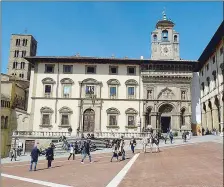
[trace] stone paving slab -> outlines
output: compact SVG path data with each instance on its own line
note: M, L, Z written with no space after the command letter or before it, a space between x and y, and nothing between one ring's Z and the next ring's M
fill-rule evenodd
M177 147L174 149L160 149L163 151L159 153L152 153L141 154L131 168L128 173L118 187L138 187L142 186L159 187L223 187L223 145L216 143L201 143L197 144Z
M73 186L84 187L90 186L93 187L105 187L116 175L125 165L129 161L132 154L128 155L129 159L119 162L115 161L110 163L111 154L105 154L103 155L93 155L94 163L89 163L88 156L86 159L84 164L81 164L80 159L72 160L68 160L63 158L55 160L53 163L52 168L46 170L46 161L40 161L38 164L38 169L35 173L34 171L30 172L28 171L29 167L29 162L20 163L16 166L15 164L4 164L2 167L2 173L23 177L60 184ZM3 186L10 187L15 187L7 180L3 180ZM23 182L17 180L17 187L24 187ZM34 186L31 182L29 186Z
M1 179L1 183L2 187L22 187L20 186L25 187L43 187L43 185L36 184L32 184L28 182L19 181L14 179L11 179L3 177Z

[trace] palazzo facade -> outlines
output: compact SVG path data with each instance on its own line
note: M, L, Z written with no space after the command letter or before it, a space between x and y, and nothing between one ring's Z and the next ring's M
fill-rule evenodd
M66 57L50 57L32 56L24 58L32 65L28 105L28 113L30 114L29 131L59 132L66 131L71 126L74 134L78 131L85 132L142 132L148 125L152 125L153 129L160 129L165 133L170 128L178 132L182 129L191 130L191 91L193 72L197 62L195 61L181 60L179 56L179 34L174 29L174 23L166 18L165 13L162 19L156 25L156 30L151 33L151 59L139 59L117 58L113 57L109 58L83 57L78 55Z

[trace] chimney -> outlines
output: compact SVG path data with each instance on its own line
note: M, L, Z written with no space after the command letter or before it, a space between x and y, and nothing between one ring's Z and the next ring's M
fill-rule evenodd
M142 56L139 58L142 60L145 58Z

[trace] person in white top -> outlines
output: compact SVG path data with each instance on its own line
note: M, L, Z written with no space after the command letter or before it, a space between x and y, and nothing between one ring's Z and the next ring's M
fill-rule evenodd
M75 153L74 146L75 145L71 144L70 149L70 156L69 154L68 160L70 160L70 158L73 154L73 161L75 158Z

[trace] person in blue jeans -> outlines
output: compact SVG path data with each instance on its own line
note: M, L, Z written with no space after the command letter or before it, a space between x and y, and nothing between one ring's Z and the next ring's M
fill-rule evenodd
M40 154L40 151L37 147L36 145L32 150L31 153L31 158L30 171L32 171L32 167L34 162L34 171L36 171L37 161L38 163L38 158Z
M86 142L85 140L82 146L82 154L83 156L81 161L82 165L84 162L84 160L88 154L90 163L92 163L91 159L90 150L90 142L88 139Z

